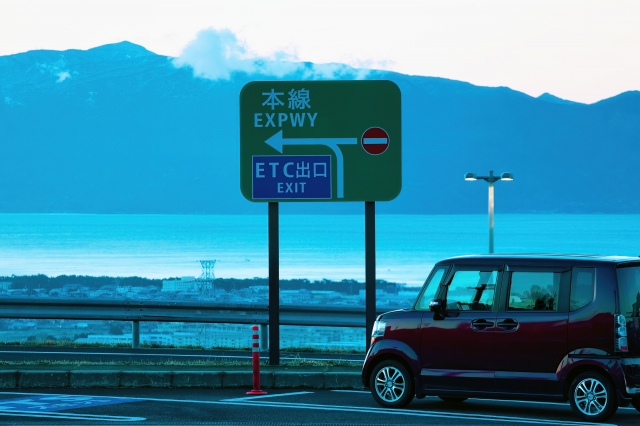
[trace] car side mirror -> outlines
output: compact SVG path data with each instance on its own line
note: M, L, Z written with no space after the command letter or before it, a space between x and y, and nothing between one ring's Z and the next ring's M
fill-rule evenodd
M437 314L441 314L444 308L444 300L442 299L433 299L429 304L429 308L431 312L433 312Z

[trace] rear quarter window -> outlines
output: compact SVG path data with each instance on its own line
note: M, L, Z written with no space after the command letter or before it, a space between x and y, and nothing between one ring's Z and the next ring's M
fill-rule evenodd
M573 268L571 284L570 307L570 311L575 311L582 308L592 302L594 298L595 288L595 268Z
M616 270L618 280L618 284L620 304L620 313L627 317L640 317L640 266L633 266L631 267L618 267Z

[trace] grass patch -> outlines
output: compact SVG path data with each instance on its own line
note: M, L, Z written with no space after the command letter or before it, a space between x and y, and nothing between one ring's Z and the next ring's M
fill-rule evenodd
M0 342L0 345L7 346L22 346L27 347L50 346L80 348L131 348L131 344L127 343L118 343L114 344L102 343L83 343L67 340L33 340L31 341L16 341ZM169 345L163 345L155 343L141 343L139 348L160 349L175 349L198 350L216 350L227 351L231 350L240 351L250 351L251 347L242 347L220 346L205 347L201 345L187 345L183 346ZM311 347L285 347L280 349L283 352L316 353L353 354L365 354L365 350L343 350L337 349L327 350Z
M121 348L130 348L131 344L123 343L110 344L102 343L81 343L69 340L34 340L30 341L18 341L0 342L0 345L9 346L15 346L34 347L45 346L68 347L98 347Z
M68 367L75 368L79 367L106 366L121 367L125 366L142 367L246 367L248 368L252 365L250 360L235 360L229 359L182 361L137 362L119 361L94 362L88 361L50 360L44 359L42 360L17 362L11 361L0 361L0 366L39 366ZM299 359L282 361L280 366L285 367L313 367L317 368L340 367L354 367L354 363L340 360L324 361L307 360L300 358ZM263 361L260 366L269 366L268 361Z
M85 361L54 360L41 359L43 360L14 362L16 361L0 361L0 366L9 365L34 366L61 366L72 367L95 366L139 366L143 367L156 366L174 366L197 367L232 366L251 366L251 361L222 360L200 361L201 360L187 361L171 361L147 362L110 361L99 362Z
M314 347L285 347L280 349L285 352L313 353L323 353L346 354L364 354L367 352L364 350L354 350L356 349L349 350L335 349L327 350L321 349Z
M7 346L18 346L31 347L46 346L69 347L82 347L119 348L130 348L133 346L129 343L117 343L113 344L96 342L94 343L84 343L67 340L34 340L30 341L14 341L0 342L0 345ZM251 347L240 347L216 346L207 348L201 345L187 345L183 346L169 345L162 345L155 343L141 343L139 348L166 349L179 349L202 350L244 350L249 351Z
M320 367L318 368L327 367L360 367L362 364L353 361L333 360L320 361L316 360L309 360L302 358L291 360L281 361L280 365L287 367ZM266 361L260 364L266 366L270 364Z
M251 362L247 361L223 360L201 361L170 361L148 362L107 361L98 362L88 361L75 361L59 360L41 359L36 361L0 361L0 366L18 365L25 366L47 366L72 367L109 366L120 367L124 366L145 367L169 367L173 366L182 367L238 367L251 366Z

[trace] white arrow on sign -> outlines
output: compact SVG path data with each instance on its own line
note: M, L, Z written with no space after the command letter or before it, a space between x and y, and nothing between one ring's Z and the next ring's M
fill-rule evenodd
M283 138L282 129L264 142L282 154L284 145L323 145L332 149L336 155L337 163L337 198L344 198L344 162L342 153L338 145L347 144L351 145L358 144L358 138Z

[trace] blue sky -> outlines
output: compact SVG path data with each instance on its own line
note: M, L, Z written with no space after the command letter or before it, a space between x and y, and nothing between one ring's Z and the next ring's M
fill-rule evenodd
M488 0L388 0L384 1L322 0L219 1L77 0L1 0L0 5L0 56L36 49L83 49L125 40L140 44L157 53L177 57L184 56L186 51L197 52L202 57L182 57L187 62L216 62L226 70L242 66L244 60L262 58L323 63L337 62L357 67L384 69L410 74L450 78L487 86L507 86L534 96L549 92L566 99L589 103L629 90L640 90L640 0L522 0L516 1Z

